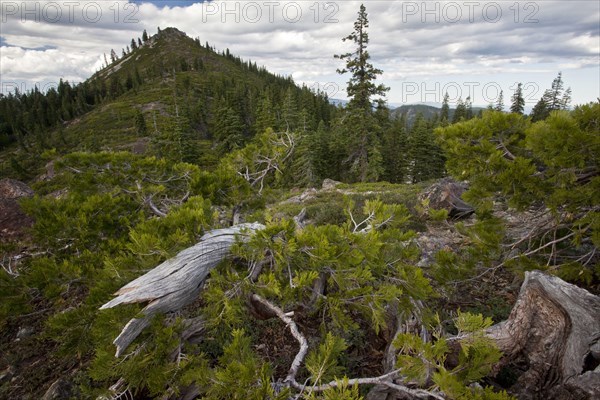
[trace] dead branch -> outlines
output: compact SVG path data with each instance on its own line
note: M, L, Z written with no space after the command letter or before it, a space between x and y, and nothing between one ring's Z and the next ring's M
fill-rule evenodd
M260 303L267 308L288 326L291 333L301 346L292 363L284 382L297 390L313 392L322 392L340 385L341 381L334 381L324 384L312 386L309 388L304 384L298 383L295 378L300 367L301 366L308 351L308 343L305 337L299 330L297 325L282 309L256 294L252 294L252 300ZM401 371L399 368L395 370L380 376L363 378L354 378L347 381L347 385L363 385L376 384L383 385L413 398L433 398L443 400L444 398L440 393L419 389L413 389L406 386L394 383L393 378L398 377Z
M2 261L0 265L5 272L10 276L14 278L19 277L19 273L16 268L16 263L12 262L18 260L17 257L15 257L4 255Z
M167 183L168 183L181 180L189 180L190 178L190 174L187 170L183 175L177 176L171 176L167 178L161 179L155 179L148 177L144 177L143 180L153 184L160 185Z
M496 142L498 143L496 147L497 150L499 150L503 151L503 157L511 161L515 161L516 157L506 146L500 139L495 139L497 140L492 140L492 142Z
M66 166L65 168L77 174L81 174L84 172L80 170L70 166Z
M307 214L307 210L305 206L299 213L299 214L293 217L293 219L296 225L297 229L302 230L305 226L305 221Z
M566 264L570 264L574 262L580 262L584 267L598 260L598 248L592 244L587 246L583 251L570 243L578 235L582 236L581 243L588 243L589 237L584 236L589 235L592 227L592 223L581 226L574 225L571 221L584 219L593 212L598 212L599 206L586 209L575 215L571 214L566 211L555 213L548 209L534 210L532 216L518 220L518 224L507 225L507 235L513 242L501 245L503 249L503 257L492 266L486 267L474 277L447 282L449 285L463 282L476 281L488 274L493 274L510 263L523 257L537 256L544 259L547 266L555 270ZM518 227L527 226L527 230L523 231Z
M353 229L353 233L365 233L371 230L372 226L371 222L375 217L375 212L371 211L367 217L365 219L358 223L356 222L350 209L348 209L348 213L354 226ZM364 227L361 229L359 228Z
M133 400L134 396L123 378L121 378L109 388L111 395L110 397L104 396L99 397L99 400Z
M237 171L238 175L242 176L252 187L258 185L260 194L264 188L264 180L269 174L276 171L281 172L281 168L294 152L297 139L294 135L287 131L286 132L275 134L277 138L270 141L272 145L281 149L281 151L275 151L273 155L269 156L262 154L257 155L253 161L256 171L251 172L249 165L243 166L242 169Z
M299 330L295 322L278 307L274 305L267 300L256 294L252 294L252 299L260 303L269 309L289 327L290 331L299 344L300 348L291 365L287 376L284 381L290 383L295 382L295 378L300 367L301 366L308 351L308 343L305 337Z
M144 198L144 203L148 204L148 205L153 212L158 216L162 218L167 216L167 214L162 211L153 203L152 199L153 198L149 196Z
M413 389L406 386L394 383L393 379L399 376L401 370L398 369L389 373L376 377L358 378L350 379L346 382L349 386L358 385L369 385L374 384L379 385L383 385L400 393L400 394L407 395L414 399L428 399L432 398L440 400L445 400L442 394L422 389ZM341 382L339 381L333 381L326 384L311 387L310 391L321 392L339 386ZM294 388L298 389L302 389L305 387L295 382Z

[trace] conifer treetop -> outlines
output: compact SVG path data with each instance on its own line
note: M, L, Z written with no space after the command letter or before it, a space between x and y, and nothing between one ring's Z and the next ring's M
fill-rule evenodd
M345 68L336 70L338 73L343 74L350 72L352 76L348 82L347 89L348 94L351 98L349 106L370 111L372 109L371 100L371 96L384 96L389 88L382 84L376 85L374 81L383 71L374 67L369 61L370 57L367 47L369 40L367 29L369 26L368 16L364 4L361 4L357 19L354 24L354 31L342 39L344 41L352 41L356 46L355 50L351 52L333 56L336 58L347 61Z

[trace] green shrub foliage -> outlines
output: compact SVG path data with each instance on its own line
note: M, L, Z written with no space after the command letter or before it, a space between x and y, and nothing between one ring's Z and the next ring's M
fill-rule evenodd
M554 111L544 120L533 123L527 118L517 113L486 112L479 118L438 129L437 133L443 142L449 157L447 165L449 171L459 179L469 180L471 187L464 197L470 202L479 206L479 215L491 217L495 202L505 203L517 210L526 211L537 218L530 234L517 249L521 249L522 257L512 260L523 268L549 269L568 279L576 279L589 284L600 277L593 254L599 245L600 213L598 202L600 191L600 141L598 119L600 103L592 103L577 107L572 111ZM542 221L542 226L535 226Z

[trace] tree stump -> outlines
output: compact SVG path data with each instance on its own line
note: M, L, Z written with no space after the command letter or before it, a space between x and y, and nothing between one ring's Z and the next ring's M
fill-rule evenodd
M600 398L600 328L600 297L593 295L587 291L553 276L546 275L538 271L527 272L517 300L507 320L489 328L487 334L496 341L499 348L504 354L501 364L505 365L511 362L525 362L528 367L511 389L521 399L595 399Z

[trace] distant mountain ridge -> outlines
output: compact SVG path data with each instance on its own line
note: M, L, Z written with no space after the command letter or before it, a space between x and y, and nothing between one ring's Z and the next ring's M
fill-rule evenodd
M412 125L412 124L420 112L427 120L433 119L437 115L438 117L441 113L441 109L433 106L422 104L410 104L406 105L403 105L392 110L392 115L397 118L400 118L403 114L407 120L407 124ZM450 109L450 119L454 112L454 109Z
M418 114L421 113L427 121L441 115L441 107L424 104L405 104L397 107L389 106L392 116L398 118L405 116L408 126L412 126ZM343 107L348 104L348 100L330 98L329 100L330 104ZM475 115L486 108L483 107L472 107L473 112ZM449 108L449 119L452 120L456 108Z
M407 126L412 126L418 114L421 113L425 119L430 120L441 115L441 107L437 107L424 104L408 104L395 108L393 108L391 112L392 116L399 118L405 115ZM481 107L472 107L473 114L475 115L486 108ZM449 107L449 120L451 121L454 115L455 108Z

